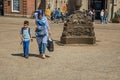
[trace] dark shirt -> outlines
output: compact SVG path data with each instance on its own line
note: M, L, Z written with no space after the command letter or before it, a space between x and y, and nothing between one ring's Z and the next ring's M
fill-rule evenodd
M107 17L108 16L108 12L106 10L104 13L104 17Z

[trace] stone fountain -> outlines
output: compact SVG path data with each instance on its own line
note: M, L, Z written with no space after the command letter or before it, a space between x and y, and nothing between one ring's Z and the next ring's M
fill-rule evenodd
M68 3L68 11L70 14L65 21L63 30L61 38L61 43L66 44L95 44L96 40L94 29L92 21L90 16L86 16L83 12L79 10L81 6L82 1L80 0L69 0ZM71 5L73 6L70 6Z

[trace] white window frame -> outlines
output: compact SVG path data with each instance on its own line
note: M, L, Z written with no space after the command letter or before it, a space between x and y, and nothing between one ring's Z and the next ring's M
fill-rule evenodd
M19 10L13 10L13 0L12 1L12 12L20 12L20 4L19 6ZM19 1L20 3L20 0Z

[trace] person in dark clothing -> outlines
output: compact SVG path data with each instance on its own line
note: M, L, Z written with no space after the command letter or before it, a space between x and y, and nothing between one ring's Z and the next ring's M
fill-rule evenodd
M107 23L108 21L107 16L108 18L108 13L106 9L104 12L104 23L108 24Z
M0 1L0 15L3 15L3 5Z
M96 21L95 20L95 9L93 9L92 13L93 11L92 18L92 22Z

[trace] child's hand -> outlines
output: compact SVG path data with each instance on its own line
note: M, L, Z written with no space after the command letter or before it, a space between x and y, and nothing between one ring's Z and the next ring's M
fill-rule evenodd
M21 42L23 40L23 36L21 34L20 36Z
M23 41L21 39L20 45L24 44L23 43Z

